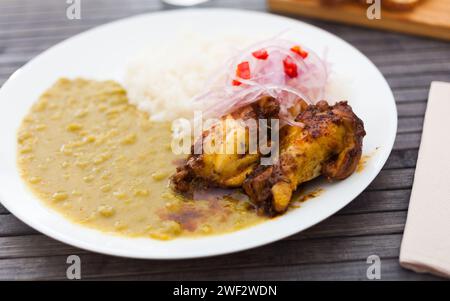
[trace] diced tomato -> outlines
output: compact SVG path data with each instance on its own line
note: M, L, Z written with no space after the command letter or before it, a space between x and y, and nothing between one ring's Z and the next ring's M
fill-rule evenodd
M250 72L250 67L249 62L246 61L241 63L237 66L236 75L239 77L243 79L250 79L251 75Z
M289 78L294 78L298 76L298 73L297 66L294 60L289 56L285 56L287 57L283 60L284 70L287 76L291 77Z
M258 59L265 60L267 59L269 55L267 51L265 49L262 49L258 50L252 53L253 56Z
M250 79L251 75L250 71L250 67L249 62L246 61L239 64L238 65L236 71L236 76L243 79ZM239 86L242 84L238 79L237 81L236 79L232 81L232 85L235 86Z
M293 46L290 50L299 55L304 59L307 58L308 54L308 52L304 51L300 46L296 45L297 46Z

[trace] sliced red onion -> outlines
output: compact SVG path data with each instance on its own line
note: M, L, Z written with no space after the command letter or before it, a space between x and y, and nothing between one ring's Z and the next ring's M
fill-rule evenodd
M238 54L228 60L222 72L216 75L205 92L194 97L194 101L202 103L205 109L204 113L205 117L220 117L230 113L239 108L255 102L263 96L272 96L280 103L280 119L287 124L301 126L289 112L289 108L296 105L301 98L311 105L322 100L328 78L328 64L311 50L301 45L302 49L308 52L308 56L304 58L292 51L292 47L298 45L298 43L277 37L254 44L243 50ZM286 56L290 56L297 67L299 76L291 78L285 74L283 63ZM238 64L245 61L249 62L251 79L244 79L236 77L236 69ZM269 53L268 59L263 60L255 58L251 53L263 49ZM238 80L241 84L237 86L233 85L233 80Z

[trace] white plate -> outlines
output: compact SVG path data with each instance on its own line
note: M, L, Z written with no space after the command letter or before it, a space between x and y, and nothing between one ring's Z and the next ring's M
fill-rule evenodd
M356 49L337 37L316 27L288 18L261 13L219 9L173 11L136 16L93 29L67 40L48 50L31 61L18 71L5 83L0 92L0 199L7 209L24 222L44 234L71 245L96 252L127 257L161 259L190 258L223 254L251 248L278 240L303 230L325 219L345 206L366 188L379 172L387 159L395 139L397 124L397 112L392 92L382 75L374 65ZM23 117L42 92L61 76L72 77L79 76L97 79L120 79L128 58L149 39L169 39L187 25L199 33L218 35L231 32L240 32L251 34L275 34L289 28L301 42L320 53L326 48L334 70L346 80L340 82L345 88L340 96L347 98L355 111L364 122L367 133L364 143L364 154L372 154L362 172L356 173L346 180L334 184L318 183L325 188L321 195L304 203L302 207L291 211L281 217L247 229L228 234L197 239L177 239L166 242L143 238L126 238L107 234L71 223L46 206L27 190L18 173L16 166L16 132Z

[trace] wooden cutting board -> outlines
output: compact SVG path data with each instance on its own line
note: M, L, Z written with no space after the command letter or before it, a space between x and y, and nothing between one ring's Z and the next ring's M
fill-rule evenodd
M392 12L382 8L381 19L377 20L372 20L368 19L366 14L368 5L362 5L358 3L347 3L330 7L322 5L319 0L268 0L269 8L273 11L288 14L295 14L307 17L365 26L375 28L395 31L412 34L437 38L450 41L450 0L424 0L421 4L411 11L403 12Z

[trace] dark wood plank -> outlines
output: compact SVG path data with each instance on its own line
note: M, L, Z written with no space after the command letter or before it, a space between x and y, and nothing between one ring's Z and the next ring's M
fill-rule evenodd
M369 58L378 66L388 66L392 64L397 65L411 63L413 66L417 63L422 64L428 62L439 62L444 63L449 61L450 57L450 46L447 48L437 50L433 49L419 52L411 51L406 52L386 53L381 52L376 54L369 55ZM393 42L395 41L389 41L383 40L387 43Z
M337 251L340 242L348 245L352 242L344 240L336 241L328 239L324 244L317 242L305 247L299 247L302 242L283 241L259 249L247 251L233 256L225 256L213 258L177 261L150 261L130 260L93 254L80 254L82 279L105 279L105 276L130 280L135 279L158 280L186 280L190 279L205 280L282 280L367 280L366 275L368 265L365 260L369 255L376 254L381 257L381 276L383 280L399 279L437 279L432 276L417 274L401 269L397 260L388 256L398 251L398 247L386 246L388 239L360 242L355 244L364 248L352 248L360 252L350 254ZM66 265L66 256L56 256L52 257L18 258L0 260L0 279L11 279L9 275L14 275L14 279L23 280L45 279L43 280L65 279ZM318 260L326 260L318 264L308 260L304 264L302 259L304 254L308 257L314 257ZM345 261L350 255L359 256L359 260ZM338 258L340 262L325 262L334 256ZM278 254L280 250L289 250L295 252L285 252ZM289 246L294 243L298 246ZM384 258L383 254L389 255Z
M438 73L432 74L421 74L401 76L389 77L391 76L386 76L387 81L392 89L401 88L415 88L420 87L429 89L430 85L432 81L443 81L447 82L450 81L450 69L449 72ZM448 59L450 61L450 55Z
M17 69L21 67L21 65L17 66L8 67L0 69L0 77L5 78L9 78Z
M364 213L382 212L391 211L406 211L408 208L411 190L407 189L403 190L392 190L370 191L365 191L338 213L343 215L347 214Z
M368 187L369 190L381 190L404 189L411 188L413 180L415 168L408 168L408 169L404 169L382 170L380 173Z
M115 277L107 279L120 280L171 280L196 279L208 281L209 280L227 280L232 281L238 279L245 280L266 281L283 279L288 280L320 281L367 280L366 276L368 265L365 260L358 261L318 264L292 265L253 267L235 270L231 268L202 271L181 271L175 274L171 273L152 275L144 275ZM443 280L430 275L418 274L401 268L397 259L381 259L381 279L385 281L388 280L417 280L428 281ZM101 280L105 277L99 277Z
M0 202L0 214L8 214L9 212Z
M15 54L7 55L1 55L0 58L0 65L2 69L6 66L10 66L15 67L22 65L34 57L35 57L35 53L29 54L21 54L13 53Z
M10 214L5 214L7 215L0 215L0 237L3 236L12 236L21 235L36 234L37 232L16 218L14 215Z
M17 1L13 1L10 3L6 0L2 0L2 12L6 14L17 13L27 13L40 14L49 10L58 11L61 9L65 10L67 6L66 2L57 0L48 0L39 2L26 0ZM143 1L141 0L127 0L126 2L119 0L112 0L102 1L96 0L98 1L86 1L82 4L84 8L91 10L94 9L105 11L105 7L113 7L117 9L128 10L132 7L136 9L142 9L146 7L151 7L162 8L163 4L156 0Z
M370 43L366 44L364 43L360 43L356 46L360 51L369 56L377 54L384 54L394 52L403 52L403 53L412 51L417 52L442 51L449 50L449 45L445 42L439 42L435 40L422 40L404 41L401 37L395 42L387 43L381 47L375 47Z
M369 255L374 254L387 258L395 257L398 251L402 235L396 234L393 235L344 238L285 240L256 249L241 252L235 255L229 255L213 258L173 261L152 261L132 260L87 253L80 250L69 248L57 242L41 236L5 238L0 238L0 247L3 259L0 260L0 280L11 274L15 264L15 275L21 279L34 279L35 277L51 279L62 279L65 275L64 271L66 267L65 256L75 253L81 257L83 277L122 276L126 275L145 274L154 275L191 270L196 270L197 274L203 271L231 268L238 270L261 266L285 266L316 263L330 263L344 261L365 260ZM273 256L279 250L283 250L283 254L279 256ZM348 247L348 252L340 252L341 247ZM32 266L34 270L28 268ZM18 265L21 269L17 270Z
M450 68L450 63L439 61L435 62L419 62L415 64L403 64L399 65L397 64L384 66L380 66L380 71L386 76L400 75L419 74L430 74L445 72L449 72ZM443 51L449 51L448 49Z
M397 105L398 114L399 118L406 117L411 117L424 116L426 110L427 104L426 102L420 102L400 103L400 101Z
M386 163L384 167L385 170L388 169L414 168L416 165L417 158L418 154L418 149L407 149L405 150L393 150Z
M419 148L420 143L421 139L421 135L420 131L415 133L414 133L397 134L394 145L394 150L415 149Z
M279 266L266 266L253 268L253 267L236 271L229 268L212 271L188 272L181 271L180 273L176 273L176 279L173 274L148 275L125 277L117 277L112 279L119 280L128 280L132 279L143 280L175 280L179 279L216 280L236 280L236 274L239 273L238 278L244 280L277 280L281 279L290 280L296 280L315 281L319 280L326 281L359 280L367 280L366 275L368 266L365 260L358 261L318 264L314 264ZM381 271L381 279L386 280L440 280L430 275L416 274L401 268L397 259L382 259Z
M394 234L403 233L404 226L406 221L406 211L391 211L389 212L380 212L363 214L345 215L335 215L313 227L294 236L293 239L298 237L303 238L303 237L314 238L332 237L355 236L381 234Z
M410 102L415 101L413 102L421 101L426 102L428 98L429 88L430 87L407 87L405 88L397 88L393 89L393 91L394 97L397 103L403 103L410 104L407 102Z
M422 130L423 126L423 122L424 118L422 117L400 117L398 121L398 128L397 133L404 133L419 132Z
M69 6L65 6L63 1L62 5L48 9L25 9L13 11L5 13L0 13L1 20L4 22L9 22L14 23L21 18L26 20L32 18L35 20L53 19L71 21L66 18L66 8ZM82 17L86 16L102 14L115 16L120 13L122 16L148 10L157 10L158 8L162 8L162 4L157 1L142 1L143 4L147 4L149 5L135 7L131 5L125 8L118 6L114 6L113 4L101 6L97 8L84 5L81 6L81 11Z
M8 237L0 237L0 258L11 258L34 257L45 257L75 254L86 254L89 252L65 244L41 234L37 234L35 235L14 236Z
M388 235L380 235L337 238L317 239L311 239L299 237L290 238L264 247L260 249L254 249L238 253L238 256L227 255L218 257L227 260L231 264L238 266L249 265L255 265L259 262L262 263L270 263L270 256L276 248L283 248L285 257L278 259L290 264L331 262L355 260L366 258L372 252L384 257L395 257L400 245L401 238L401 234L390 234ZM64 244L43 235L0 237L0 259L6 259L30 257L46 257L61 256L75 254L79 255L84 254L90 254L89 252L73 247ZM204 263L208 263L208 266L222 262L213 258L206 259L197 259L196 261ZM182 260L171 266L175 269L181 261L186 268L191 260ZM338 252L339 248L346 245L350 248L346 253ZM152 265L158 268L160 261L153 261ZM113 257L108 256L101 256L110 262ZM322 249L327 251L321 252L317 252ZM335 249L330 247L335 245ZM249 257L253 258L249 262ZM167 265L167 261L162 265ZM297 247L301 244L301 248Z

